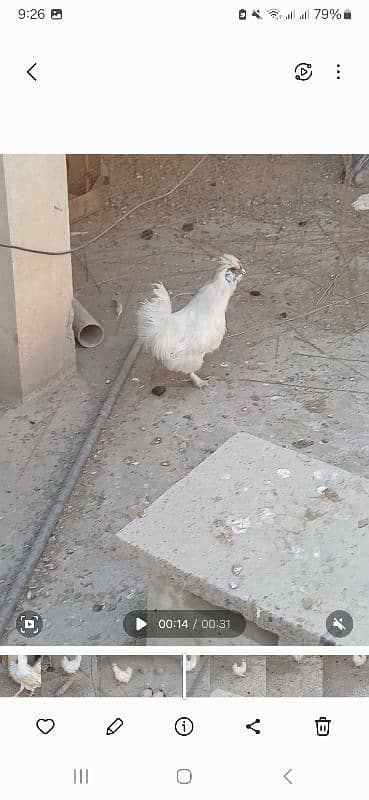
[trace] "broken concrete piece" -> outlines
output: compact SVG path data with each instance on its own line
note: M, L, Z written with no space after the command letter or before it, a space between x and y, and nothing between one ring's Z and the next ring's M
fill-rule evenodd
M233 437L151 505L146 518L134 520L118 534L121 542L133 552L145 559L147 566L174 588L174 596L178 586L218 607L236 609L260 628L278 635L280 643L318 644L325 631L325 620L333 609L345 607L354 618L354 629L344 644L366 644L369 640L369 617L367 613L369 542L369 528L358 528L358 521L369 517L369 481L295 450L289 450L243 432ZM316 477L340 496L340 502L329 502L324 494L317 494ZM247 533L233 533L229 520L250 520ZM244 566L236 588L231 588L229 579L234 563ZM310 608L305 608L301 600L306 596L320 600ZM263 510L269 509L272 515L266 520ZM280 470L288 472L288 480L283 479Z

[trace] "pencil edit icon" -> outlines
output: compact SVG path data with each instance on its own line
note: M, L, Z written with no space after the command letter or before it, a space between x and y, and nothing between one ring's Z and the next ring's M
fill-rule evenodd
M118 717L113 722L109 724L106 731L106 735L111 735L116 733L123 725L123 721L122 719Z

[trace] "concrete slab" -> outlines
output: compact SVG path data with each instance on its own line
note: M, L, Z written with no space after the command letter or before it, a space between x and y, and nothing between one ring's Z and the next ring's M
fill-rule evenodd
M354 628L345 645L369 641L369 620L366 609L369 586L367 566L369 554L369 482L365 479L319 460L298 450L294 451L245 433L233 437L147 508L144 517L134 520L117 535L127 551L140 556L169 583L194 594L217 606L235 608L260 627L278 634L280 642L318 644L325 631L325 620L330 612L339 608L347 609L354 618Z
M266 662L266 693L268 697L319 697L323 695L323 659L318 656L304 656L301 662L297 663L292 656L269 656Z

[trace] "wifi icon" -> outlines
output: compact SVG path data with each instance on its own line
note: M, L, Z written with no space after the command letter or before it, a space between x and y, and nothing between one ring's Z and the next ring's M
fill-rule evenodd
M267 12L272 18L277 19L281 18L281 12L277 9L271 9Z

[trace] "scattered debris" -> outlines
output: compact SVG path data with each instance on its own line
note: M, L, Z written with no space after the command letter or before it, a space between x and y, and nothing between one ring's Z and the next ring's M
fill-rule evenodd
M295 448L298 449L303 449L311 446L314 444L313 440L300 439L292 443Z
M279 318L286 319L287 317L287 312L283 311L284 312L281 312L279 316L281 317Z
M304 656L302 655L293 655L293 660L298 664L302 662Z
M149 240L153 237L154 233L154 231L150 228L146 228L148 229L143 230L141 234L141 238L146 239L144 240Z
M303 227L307 225L308 224L308 220L303 220L305 221L299 221L298 225L301 227Z
M363 528L368 526L369 524L369 518L364 518L358 521L358 528Z
M258 297L262 295L261 291L257 290L250 290L249 293L251 296Z
M238 584L233 582L230 582L229 586L232 590L236 590L238 588Z
M328 487L319 487L318 492L320 494L332 502L336 503L341 502L341 498L335 490L331 489ZM320 488L323 491L319 491Z
M303 604L304 609L308 610L312 608L314 604L314 600L312 598L308 597L304 597L302 601L302 606Z
M161 444L162 442L162 438L160 437L155 437L155 439L153 441L154 444Z
M129 666L124 670L120 669L117 664L113 663L112 662L111 666L114 676L119 683L129 684L133 674L133 669Z
M164 386L156 386L152 389L151 393L156 396L162 396L166 391L166 387Z
M248 516L247 518L243 518L232 520L230 524L231 529L234 534L242 534L246 532L250 528L251 524L250 518Z
M187 232L189 232L193 230L194 228L194 223L190 222L186 222L182 225L182 229Z
M105 608L105 604L103 603L95 603L92 609L95 612L100 612Z
M236 564L232 566L232 573L237 576L241 574L243 570L243 566L240 564Z
M355 200L352 204L353 208L357 211L364 211L369 210L369 194L365 194L358 197L356 201Z
M290 471L287 469L281 468L277 470L277 473L280 477L285 478L289 478L291 475Z
M232 668L233 673L238 677L244 677L246 673L247 665L245 660L242 660L240 664L238 665L237 661L233 663Z

